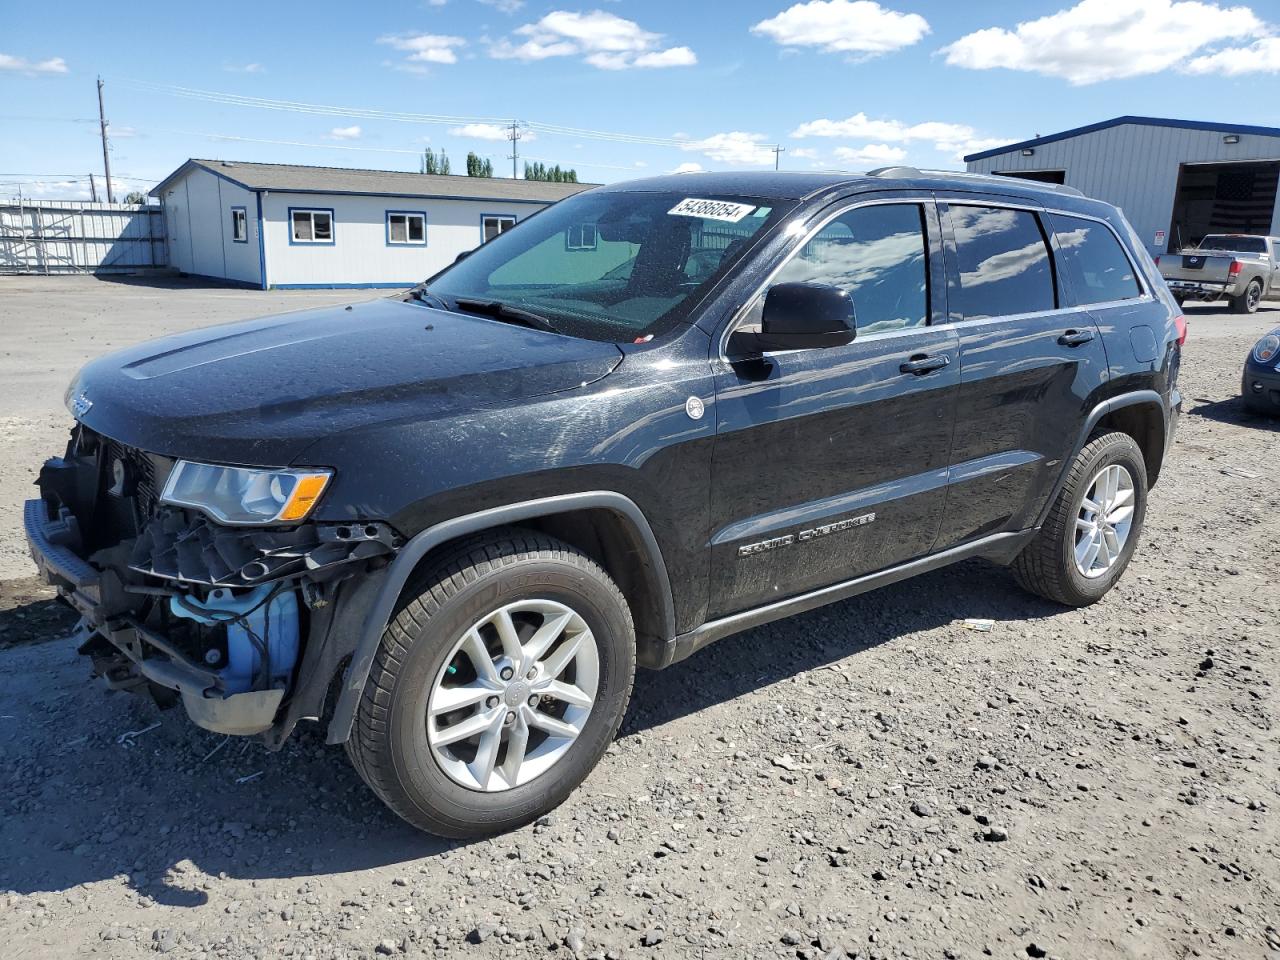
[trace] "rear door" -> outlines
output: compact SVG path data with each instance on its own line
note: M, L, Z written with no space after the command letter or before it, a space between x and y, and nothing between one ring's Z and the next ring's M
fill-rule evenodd
M1109 369L1099 330L1089 312L1071 305L1056 270L1053 233L1044 211L1021 200L960 194L938 198L946 240L950 321L959 335L960 369L946 513L936 548L940 550L997 533L1021 530L1034 524L1076 442L1096 390L1105 383Z
M846 346L777 352L754 358L733 356L727 340L714 363L718 425L712 484L712 617L750 608L901 563L930 552L941 521L959 365L956 332L931 325L943 316L944 276L939 228L932 198L915 196L886 201L846 203L825 213L810 236L782 261L731 326L758 327L763 298L771 283L789 281L829 282L849 291L857 316L857 338Z

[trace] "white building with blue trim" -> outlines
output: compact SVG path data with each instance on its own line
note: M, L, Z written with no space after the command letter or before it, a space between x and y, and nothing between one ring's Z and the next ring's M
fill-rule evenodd
M543 208L591 186L500 178L428 175L405 172L190 159L150 192L163 206L169 266L182 273L262 288L409 287L452 263L455 258Z

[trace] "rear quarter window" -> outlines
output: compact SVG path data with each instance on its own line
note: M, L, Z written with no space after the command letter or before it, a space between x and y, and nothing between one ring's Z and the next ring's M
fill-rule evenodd
M1059 263L1076 305L1085 305L1133 299L1142 293L1133 265L1116 236L1106 225L1099 222L1058 214L1051 214L1050 218L1059 245Z

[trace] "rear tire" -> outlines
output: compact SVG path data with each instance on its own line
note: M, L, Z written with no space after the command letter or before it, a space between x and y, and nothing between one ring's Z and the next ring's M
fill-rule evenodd
M399 816L419 829L452 838L481 836L522 826L556 807L584 780L614 738L630 698L635 669L635 644L631 613L618 587L592 559L565 543L532 531L506 530L463 542L419 577L382 637L346 746L353 765L376 795ZM524 612L541 606L573 615L575 627L547 628L557 639L539 655L529 654L503 689L496 670L508 675L507 646L494 618L516 609L516 651L534 648L540 626L537 615ZM573 638L590 657L582 675L590 674L591 697L577 689L579 654L564 668L547 667ZM492 680L496 689L453 712L441 712L442 689L452 700ZM459 719L485 723L485 732L441 746ZM527 778L531 763L537 771L527 782L507 767L517 729L523 732L519 752ZM519 682L540 672L565 680L539 701L537 686ZM468 784L491 732L495 743L484 779ZM575 736L549 734L539 723L578 728ZM495 669L485 674L478 665L490 651ZM473 633L487 646L470 648ZM581 701L572 709L567 698L570 691ZM562 615L556 612L540 622L545 626ZM483 719L492 713L496 727Z
M1262 286L1260 280L1254 279L1249 284L1243 293L1238 296L1230 298L1230 307L1232 312L1242 314L1251 314L1257 312L1262 296Z
M1095 436L1078 454L1042 528L1011 565L1018 584L1030 592L1068 606L1081 607L1097 602L1114 586L1126 568L1139 540L1145 516L1148 477L1142 452L1131 436L1117 432ZM1114 508L1106 510L1106 523L1090 522L1105 512L1090 509L1090 504L1108 499L1098 495L1098 484L1108 477L1121 478ZM1092 541L1099 540L1099 549L1089 556ZM1126 503L1132 510L1121 520ZM1099 558L1111 560L1104 568ZM1095 537L1090 531L1103 531Z

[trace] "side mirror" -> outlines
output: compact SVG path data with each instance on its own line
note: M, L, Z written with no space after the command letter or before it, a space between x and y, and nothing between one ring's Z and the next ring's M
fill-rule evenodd
M784 282L772 286L767 293L762 312L761 331L755 338L761 351L821 348L845 345L853 341L856 335L855 307L847 291L832 285L809 282Z

